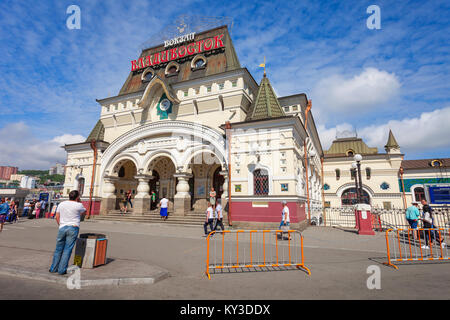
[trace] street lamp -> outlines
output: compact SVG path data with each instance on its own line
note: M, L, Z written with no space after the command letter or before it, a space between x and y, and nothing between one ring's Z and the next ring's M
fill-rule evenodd
M362 186L361 171L361 163L362 157L360 154L356 154L354 157L355 162L356 160L357 167L357 171L359 183L359 188L358 188L360 196L359 202L361 203L362 202L363 194Z
M357 172L356 173L357 167L357 163L355 162L353 162L351 166L354 171L355 181L355 185L356 199L358 204L360 201L359 187L358 183Z

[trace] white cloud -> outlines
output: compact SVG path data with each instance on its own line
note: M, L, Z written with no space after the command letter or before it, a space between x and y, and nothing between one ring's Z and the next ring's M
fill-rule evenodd
M327 111L335 113L349 112L354 111L362 112L377 108L379 104L385 103L398 94L401 85L396 75L385 71L374 68L366 68L359 74L349 79L339 74L335 74L319 81L316 85L313 91L313 95L316 99L317 104L323 114Z
M9 124L0 129L0 141L2 141L2 151L0 154L0 165L19 166L19 170L30 169L47 170L57 162L62 163L66 162L66 151L61 147L65 144L83 142L86 138L80 135L64 134L49 140L41 140L35 137L28 126L23 122L19 122Z
M389 130L392 130L394 136L401 148L402 153L409 154L407 153L420 152L442 148L450 148L450 114L450 106L444 108L435 110L431 112L425 112L415 117L407 118L399 120L391 120L385 124L377 125L370 125L357 130L358 136L362 138L369 147L378 147L380 151L384 151L384 146L387 142ZM327 128L322 125L317 126L324 150L328 149L335 137L337 131L352 130L352 125L345 123L332 128Z

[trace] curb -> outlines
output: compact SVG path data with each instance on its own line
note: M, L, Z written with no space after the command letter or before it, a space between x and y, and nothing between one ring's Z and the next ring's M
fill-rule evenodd
M166 271L160 271L156 273L156 275L151 277L129 278L114 278L104 279L80 280L80 287L105 286L114 286L131 285L152 284L165 279L171 275ZM0 275L11 276L26 279L61 284L66 286L70 276L64 276L35 272L24 269L0 266Z

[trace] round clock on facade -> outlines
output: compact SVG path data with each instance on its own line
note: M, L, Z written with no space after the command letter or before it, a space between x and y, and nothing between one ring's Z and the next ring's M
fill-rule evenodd
M163 99L160 104L160 108L162 111L166 111L170 108L171 104L169 100L167 99Z

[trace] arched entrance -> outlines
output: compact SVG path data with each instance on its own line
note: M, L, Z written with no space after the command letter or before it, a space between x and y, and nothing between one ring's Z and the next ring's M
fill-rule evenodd
M148 168L148 172L154 177L149 181L150 189L150 194L153 189L155 191L157 196L157 200L165 197L173 202L173 198L175 193L176 181L174 175L176 171L175 166L171 159L168 156L162 155L155 158L149 163Z
M348 188L342 193L341 198L341 204L344 206L354 205L358 203L358 198L356 190L356 188ZM362 203L370 204L370 195L364 190L362 190Z
M133 161L129 160L124 160L119 162L116 166L117 170L117 178L114 183L115 187L116 203L116 210L121 208L122 203L126 192L131 191L132 196L132 200L136 194L136 190L139 182L135 178L137 173L137 169Z

